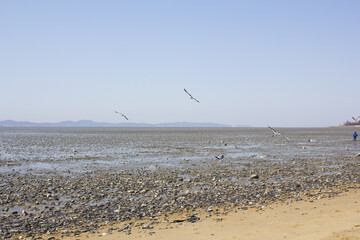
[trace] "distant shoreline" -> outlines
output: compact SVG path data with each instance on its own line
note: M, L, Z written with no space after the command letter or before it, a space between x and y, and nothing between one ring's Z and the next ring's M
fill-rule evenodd
M340 125L335 127L355 127L356 128L360 127L360 125Z
M50 123L52 122L35 123L37 122L22 121L6 120L4 121L0 121L0 126L3 127L217 127L221 128L242 127L252 127L249 125L239 125L235 126L223 124L207 122L206 123L188 122L159 123L158 124L142 123L125 122L117 123L97 122L89 120L71 121L65 121Z

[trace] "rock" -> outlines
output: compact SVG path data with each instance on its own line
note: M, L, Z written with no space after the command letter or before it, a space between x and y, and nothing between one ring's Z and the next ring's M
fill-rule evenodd
M151 225L145 224L140 228L145 229L153 229L153 227Z
M252 174L250 177L250 179L258 179L259 177L259 175L257 174Z

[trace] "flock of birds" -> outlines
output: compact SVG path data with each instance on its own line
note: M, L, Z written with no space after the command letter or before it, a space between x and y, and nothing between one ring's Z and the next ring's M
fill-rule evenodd
M272 132L273 133L272 137L277 136L283 137L284 138L288 141L292 140L292 139L285 135L281 133L277 130L269 126L268 127ZM200 103L201 102L194 97L184 88L184 92L191 98L189 99L196 101L198 103ZM127 121L128 119L128 117L124 114L120 112L116 111L114 111L115 113L120 115L126 119ZM359 122L360 120L360 116L356 117L352 117L352 118L355 122ZM221 160L224 158L224 155L220 155L222 156L215 156L216 159ZM360 152L359 154L356 156L360 156ZM311 142L311 140L308 141ZM235 147L237 148L236 145Z
M185 93L191 98L189 99L196 101L198 103L199 103L201 102L194 97L184 88ZM126 119L127 121L128 119L128 117L124 114L120 112L116 111L114 111L115 113L120 115Z
M289 137L281 133L275 129L269 126L268 127L273 133L272 137L277 136L281 136L285 138L287 140L292 140ZM201 102L194 97L184 88L184 92L191 98L189 99L196 101L198 103L200 103ZM124 114L117 111L114 111L115 113L120 115L126 119L127 121L128 119L128 117ZM360 116L355 119L354 117L352 118L356 121L358 121L360 120ZM223 154L221 157L217 157L216 155L216 158L221 159L225 156Z
M279 136L284 137L287 141L292 140L289 137L281 133L275 129L269 126L268 127L273 133L272 137L277 136ZM194 97L184 88L184 92L189 96L191 100L193 100L198 103L200 103L201 102ZM117 114L118 114L123 117L127 120L128 120L128 117L124 114L120 112L116 111L113 111ZM222 156L215 156L216 159L221 160L224 158L224 155L220 155ZM360 115L358 118L360 119ZM237 148L236 145L235 147Z

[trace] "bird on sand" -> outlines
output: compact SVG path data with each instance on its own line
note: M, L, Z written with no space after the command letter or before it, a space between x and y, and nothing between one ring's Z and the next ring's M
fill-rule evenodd
M195 98L184 88L184 90L190 97L190 99L194 100L199 103L201 102L199 101Z
M127 116L119 112L115 111L114 112L122 116L127 120L129 119L126 117Z
M76 155L78 151L73 148L72 150L73 154L74 158L75 156Z
M290 140L290 138L285 135L282 134L273 128L269 126L267 127L271 129L273 133L272 137L275 137L273 136L277 135L281 136L287 139L288 140Z

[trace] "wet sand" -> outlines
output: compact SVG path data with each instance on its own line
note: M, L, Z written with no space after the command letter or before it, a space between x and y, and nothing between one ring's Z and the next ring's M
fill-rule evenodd
M85 234L75 238L80 240L91 239L101 239L105 240L122 239L142 239L146 240L159 239L175 240L188 239L214 239L218 240L243 239L251 240L254 239L286 239L331 240L339 239L353 240L360 239L360 190L353 189L332 198L326 197L316 200L307 200L296 202L274 203L261 210L255 209L235 211L227 214L226 216L221 214L212 214L212 217L207 218L208 214L199 215L200 221L193 223L186 222L180 223L169 223L163 222L150 229L146 229L148 222L138 227L133 228L130 235L125 231L109 233L108 228L100 229L96 234ZM186 216L172 216L169 221L176 219L186 219ZM65 239L76 239L74 238L63 238Z

